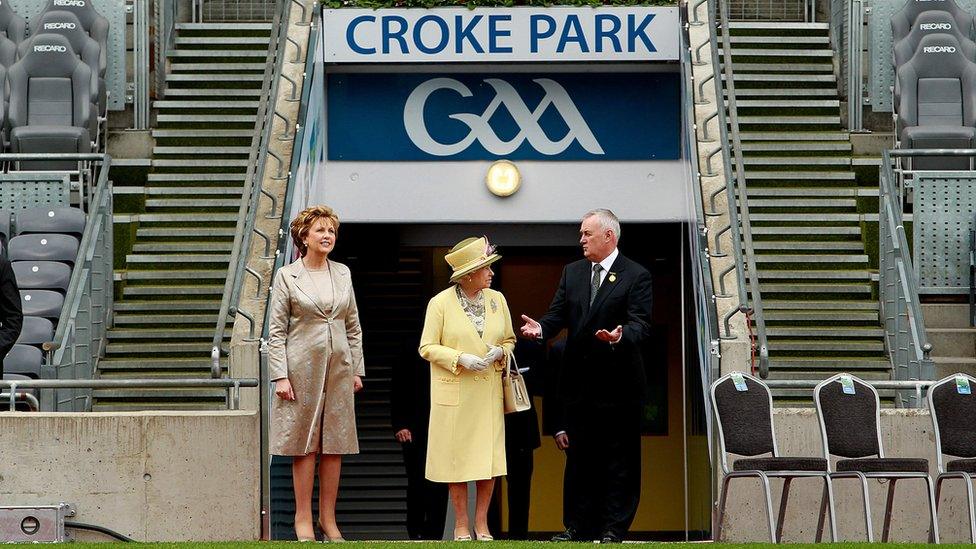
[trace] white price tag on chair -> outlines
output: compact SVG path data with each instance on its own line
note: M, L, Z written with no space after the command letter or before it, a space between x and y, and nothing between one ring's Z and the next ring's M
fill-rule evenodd
M972 395L969 379L963 376L956 376L955 380L957 392L958 394L967 395Z
M738 372L734 372L730 374L730 375L735 387L737 391L742 392L748 391L748 387L742 374Z
M842 386L842 390L844 394L854 395L856 392L852 377L848 375L842 375L840 378L840 382Z

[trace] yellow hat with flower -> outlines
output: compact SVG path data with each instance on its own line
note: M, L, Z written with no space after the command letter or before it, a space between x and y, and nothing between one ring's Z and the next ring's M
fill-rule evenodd
M453 270L450 282L454 282L466 275L472 273L501 259L500 255L495 252L496 247L490 244L485 236L464 239L456 245L446 254L445 259Z

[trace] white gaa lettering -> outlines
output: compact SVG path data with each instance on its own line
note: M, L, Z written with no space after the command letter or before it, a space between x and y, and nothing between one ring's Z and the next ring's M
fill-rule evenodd
M532 80L544 90L545 94L534 110L530 110L511 84L501 79L489 78L483 81L494 90L495 95L482 114L458 113L448 116L470 127L469 135L454 143L440 143L429 134L424 117L424 107L430 95L437 90L452 90L462 97L473 97L471 90L461 82L450 78L434 78L419 85L409 96L405 103L403 116L405 129L412 142L426 153L437 156L450 156L463 152L476 140L491 154L503 156L510 154L519 148L526 139L537 152L546 155L556 155L566 150L574 141L578 141L585 151L595 155L604 155L604 151L566 90L558 83L550 79L542 78ZM519 133L506 142L500 139L490 125L490 121L498 108L504 106L519 127ZM566 135L557 141L551 141L538 122L551 106L555 108L568 128Z

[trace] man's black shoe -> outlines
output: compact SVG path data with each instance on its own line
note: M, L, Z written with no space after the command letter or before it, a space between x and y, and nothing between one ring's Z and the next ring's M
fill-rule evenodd
M605 532L601 537L600 542L601 544L614 543L622 543L621 538L614 534L610 532Z
M557 534L551 538L551 542L565 542L582 541L578 534L574 528L567 528L564 532Z

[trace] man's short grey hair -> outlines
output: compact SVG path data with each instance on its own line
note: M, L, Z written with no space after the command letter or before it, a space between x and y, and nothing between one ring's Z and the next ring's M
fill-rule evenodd
M582 218L584 220L592 216L596 216L598 219L603 230L608 230L612 231L616 238L619 240L621 236L620 222L616 215L611 210L600 208L588 211Z

